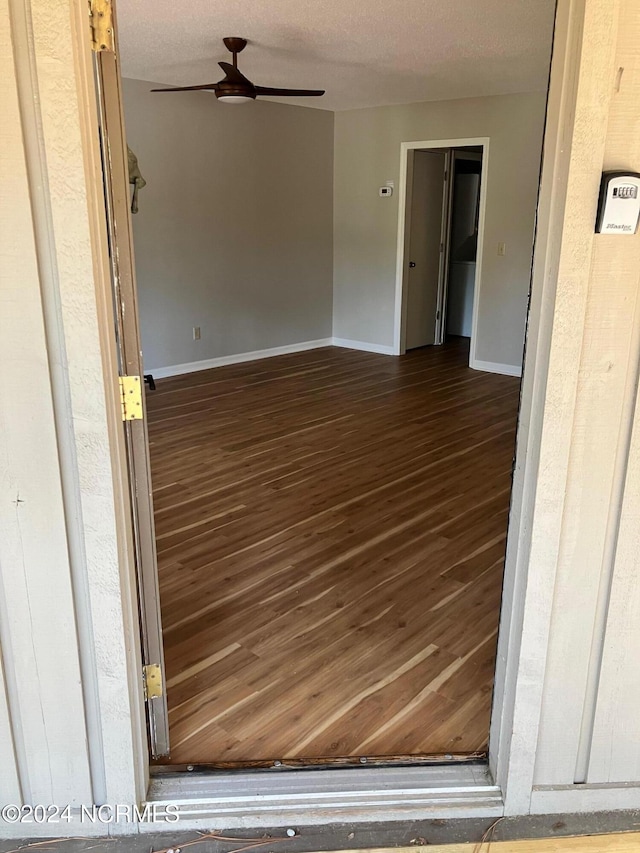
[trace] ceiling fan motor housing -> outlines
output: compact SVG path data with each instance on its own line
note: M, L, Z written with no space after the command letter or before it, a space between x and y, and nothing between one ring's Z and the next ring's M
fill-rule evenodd
M255 89L240 85L223 82L221 82L215 92L216 98L222 99L236 97L246 99L256 99L256 94Z

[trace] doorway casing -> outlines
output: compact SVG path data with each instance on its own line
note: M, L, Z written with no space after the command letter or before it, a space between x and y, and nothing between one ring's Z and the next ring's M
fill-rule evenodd
M334 820L379 821L424 817L426 813L432 818L486 816L528 813L533 773L532 766L523 766L525 755L512 740L514 720L522 714L533 721L527 733L533 743L538 734L540 705L522 709L522 686L514 681L523 647L535 646L537 661L544 661L545 645L539 643L539 624L518 634L526 607L530 520L535 504L538 457L528 445L538 446L542 435L542 406L532 414L533 387L543 388L554 313L541 315L538 302L534 301L531 308L525 377L528 399L524 399L518 429L518 450L508 535L508 545L489 756L487 764L443 767L374 767L345 771L275 771L273 775L245 774L233 780L214 772L166 774L153 778L145 797L151 802L180 805L182 827L210 827L213 817L225 816L225 826L273 826L273 814L287 814L289 820L313 824ZM557 25L554 58L556 77L552 76L548 110L557 123L548 126L544 144L550 147L542 176L537 242L534 255L534 288L538 282L538 300L548 300L548 293L542 294L542 284L549 286L559 263L560 240L550 245L548 235L562 230L563 210L549 203L554 194L566 192L571 149L560 144L573 127L576 78L581 56L575 45L582 28L584 10L569 0ZM402 143L398 241L402 240L397 259L394 350L401 354L401 333L408 152L416 149L482 146L483 162L471 351L475 356L476 316L479 296L486 199L489 137L472 137ZM547 613L534 615L541 623ZM549 589L549 604L554 591Z
M528 813L533 782L533 762L528 752L535 748L540 724L542 680L518 679L519 663L524 656L543 673L549 632L554 583L547 584L543 602L528 574L533 549L531 539L543 434L543 415L554 314L555 283L557 279L565 213L564 206L573 151L566 141L573 134L584 10L582 3L568 0L560 5L555 39L545 147L534 258L533 293L528 329L527 356L508 544L489 761L490 769L471 781L464 767L452 768L448 783L443 786L439 768L371 768L361 781L350 775L332 786L323 774L324 786L314 785L310 771L277 773L261 782L246 776L231 788L228 783L221 786L216 774L167 778L151 786L148 797L158 802L179 802L192 826L210 825L212 814L226 814L226 826L270 824L262 809L265 791L277 802L294 801L293 814L312 823L325 821L330 813L338 819L385 820L424 814L427 807L431 817ZM483 145L483 182L486 195L487 137L413 142L417 148ZM553 580L554 554L549 552L544 563L534 564L537 574ZM484 226L483 196L480 225ZM564 376L552 377L562 384ZM480 247L483 234L479 227Z
M410 159L414 152L420 150L482 147L482 164L479 209L478 232L478 244L476 261L469 363L469 367L476 368L477 319L481 286L488 167L489 147L490 137L465 138L402 142L401 146L398 209L398 232L397 239L393 351L396 356L406 353L406 308L408 284L408 239L411 198L411 189L409 185L411 178ZM439 305L442 301L442 294L439 292ZM452 181L453 176L449 173L448 180Z

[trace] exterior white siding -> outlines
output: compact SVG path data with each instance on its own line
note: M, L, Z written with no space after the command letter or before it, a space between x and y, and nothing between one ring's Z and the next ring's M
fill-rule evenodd
M121 509L116 509L114 486L122 472L122 442L106 414L117 411L114 346L100 328L109 328L109 307L97 286L97 271L105 243L91 205L100 189L96 158L97 136L89 136L81 107L88 85L93 86L90 51L77 62L73 52L77 27L87 27L86 6L65 0L26 3L3 0L0 6L2 115L0 255L3 274L0 296L0 628L5 689L0 689L0 726L9 724L12 736L0 739L7 760L0 761L1 801L13 803L17 790L25 803L82 804L135 799L143 789L137 731L140 724L139 679L134 677L137 632L126 539L116 533Z
M571 249L561 266L556 313L566 310L566 321L554 331L556 347L564 340L561 366L567 414L570 440L563 500L554 510L561 519L534 784L541 786L640 781L640 717L637 710L638 668L632 663L640 640L640 623L632 617L638 606L640 526L632 522L638 518L637 431L633 426L636 417L640 352L640 240L613 239L593 233L593 213L601 170L628 168L637 170L640 162L640 118L637 107L640 82L640 55L637 45L640 11L636 3L621 3L618 21L612 13L606 22L594 14L596 4L587 4L584 41L607 46L585 69L580 79L580 102L573 146L581 205L576 209L568 206L565 218L571 217ZM615 87L618 68L623 68L619 92Z

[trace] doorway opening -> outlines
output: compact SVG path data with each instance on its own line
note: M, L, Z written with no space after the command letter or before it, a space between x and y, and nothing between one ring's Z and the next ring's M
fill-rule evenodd
M488 161L488 138L403 143L401 150L401 166L396 283L395 350L399 355L417 347L445 344L449 338L466 338L469 345L469 365L474 368L477 316L480 294L486 196L485 191Z
M155 752L162 764L232 766L469 760L486 755L487 749L519 389L517 378L468 370L475 350L475 318L469 335L455 334L443 347L447 320L467 321L469 291L450 275L453 181L441 173L440 208L431 217L440 227L435 297L430 291L429 337L407 345L406 219L408 166L437 159L455 173L458 151L481 156L480 192L472 217L477 246L482 247L488 139L439 140L435 143L404 143L399 197L402 243L394 329L393 274L387 275L386 300L380 300L385 328L397 335L397 345L341 337L337 325L310 334L318 317L330 314L334 266L325 264L336 198L303 206L295 193L307 178L332 187L334 155L349 160L349 146L340 149L332 122L290 105L263 102L232 112L201 91L158 99L148 92L155 82L126 80L123 99L130 140L147 183L133 227L146 373L154 375L156 388L146 390L155 534L171 748ZM391 197L376 191L342 198L346 218L354 230ZM373 230L349 277L375 276L369 257L381 244L390 247L387 270L392 269L396 216L386 245ZM349 323L369 309L368 292L355 288L356 303L337 300ZM267 346L264 327L294 334L301 339ZM212 343L220 348L204 359L187 356ZM352 199L367 203L362 218L351 214ZM284 149L278 121L297 142ZM480 294L478 272L472 287L474 319ZM210 169L211 149L226 167ZM360 233L345 229L358 253ZM202 324L194 309L210 311ZM230 188L206 182L230 179ZM141 573L156 572L150 559ZM531 232L536 196L531 193ZM312 238L300 228L311 222Z
M487 748L519 388L518 379L469 371L470 341L462 335L445 342L444 309L440 307L432 338L419 340L400 359L324 343L298 352L254 353L237 361L155 372L156 389L147 391L149 443L168 706L170 754L159 758L162 764L243 767L281 762L288 765L460 760L485 756ZM147 280L145 239L155 246L153 215L161 206L153 163L167 169L158 131L149 152L143 135L132 137L147 184L134 230L139 279ZM440 204L433 217L450 240L453 193L441 173ZM431 301L444 307L447 294L444 254L438 251L438 284ZM433 156L452 169L453 151L416 151L414 165ZM158 306L140 301L143 330L146 311L158 318ZM195 111L207 95L195 94L188 107ZM181 251L178 228L169 239ZM287 192L287 173L280 176L281 192ZM260 309L244 308L255 323ZM224 211L227 228L237 221Z
M463 149L454 149L452 153L451 172L451 197L447 245L445 249L447 260L445 275L443 305L442 338L460 337L471 340L473 325L474 295L476 279L482 162L482 153Z

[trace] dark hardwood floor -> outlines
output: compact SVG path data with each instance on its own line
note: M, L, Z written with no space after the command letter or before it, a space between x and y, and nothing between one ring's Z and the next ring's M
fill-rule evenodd
M147 394L173 763L213 763L267 759L474 753L487 745L519 385L518 379L469 370L467 342L459 339L442 347L417 350L398 358L330 347L161 380L156 391Z

